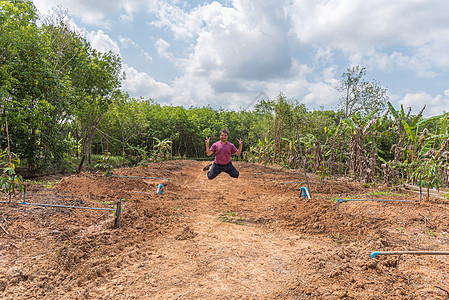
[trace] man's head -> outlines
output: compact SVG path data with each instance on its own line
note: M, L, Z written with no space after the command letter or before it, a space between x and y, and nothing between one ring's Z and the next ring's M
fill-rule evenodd
M228 138L229 133L226 129L222 129L221 131L220 129L220 140L222 143L226 143Z

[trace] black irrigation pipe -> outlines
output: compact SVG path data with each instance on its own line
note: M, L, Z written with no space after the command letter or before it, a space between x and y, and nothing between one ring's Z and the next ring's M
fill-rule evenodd
M350 202L355 201L366 201L383 202L405 202L414 203L418 203L417 201L409 200L397 200L379 199L338 199L337 202L337 213L339 213L339 207L340 203Z
M66 208L77 209L99 210L108 211L116 211L116 215L115 226L116 228L120 228L121 220L121 215L122 211L121 206L121 197L119 202L117 202L117 208L115 209L105 208L85 207L69 205L61 205L42 203L27 203L25 199L26 197L26 192L24 192L24 198L23 202L18 202L0 201L0 203L15 204L24 205L39 206L47 208L48 207Z

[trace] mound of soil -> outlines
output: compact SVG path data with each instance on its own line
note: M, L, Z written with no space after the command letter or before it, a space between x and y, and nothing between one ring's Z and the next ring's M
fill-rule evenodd
M433 299L449 297L449 263L445 255L382 255L374 259L369 256L374 251L418 250L423 251L449 251L449 201L435 197L420 203L418 194L408 191L395 191L383 186L367 188L346 179L321 180L312 175L308 180L312 199L303 198L300 189L307 186L303 173L254 164L235 162L241 176L237 180L224 173L210 182L202 169L208 162L184 161L170 161L145 167L117 169L113 177L90 173L64 177L55 184L27 183L27 198L15 197L12 204L0 203L0 298L5 299L231 299ZM117 217L115 208L120 201L123 213ZM371 201L338 202L338 199L355 199ZM156 193L157 186L163 183L162 195ZM76 208L45 206L45 204L71 206ZM113 227L120 216L120 228ZM111 210L95 210L86 208L107 208Z

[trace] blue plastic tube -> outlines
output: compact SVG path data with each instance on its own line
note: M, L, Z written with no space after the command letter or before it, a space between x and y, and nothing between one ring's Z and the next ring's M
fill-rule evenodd
M376 258L381 255L400 255L404 254L417 255L449 255L449 251L377 251L371 253L371 258Z

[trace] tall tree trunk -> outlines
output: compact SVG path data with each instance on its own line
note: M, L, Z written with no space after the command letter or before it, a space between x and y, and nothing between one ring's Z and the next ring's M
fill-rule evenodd
M76 172L78 174L80 173L85 159L85 155L83 154L81 158L81 159L80 163Z
M90 133L86 133L85 137L83 139L83 155L79 165L76 173L78 174L81 172L84 162L85 158L89 156L90 164L91 162L90 154L91 152L91 147L92 141L96 131L96 127L98 123L99 122L95 122L95 124L91 127L90 128Z

